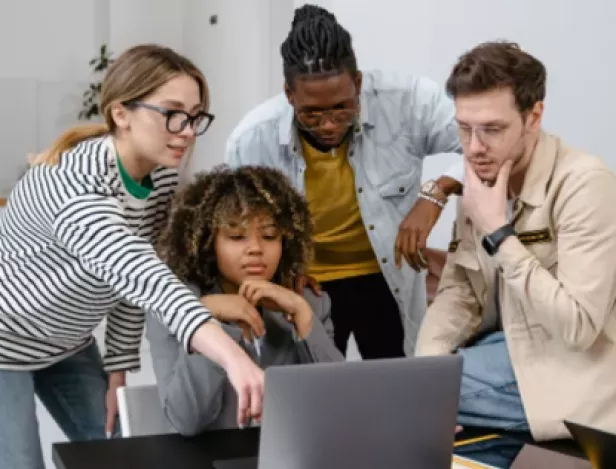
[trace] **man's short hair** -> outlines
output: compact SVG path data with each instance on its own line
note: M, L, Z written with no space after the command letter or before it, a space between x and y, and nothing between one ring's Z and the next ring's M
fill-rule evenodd
M538 102L544 100L546 91L546 69L542 62L521 49L517 43L501 41L502 42L486 42L479 45L462 55L454 67L446 83L446 89L449 95L453 98L485 92L495 89L511 89L514 95L516 106L521 113L528 111Z

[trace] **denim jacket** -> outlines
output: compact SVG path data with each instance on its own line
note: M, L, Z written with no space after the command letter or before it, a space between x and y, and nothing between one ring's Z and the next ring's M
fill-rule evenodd
M405 328L405 352L410 356L414 351L416 335L426 309L425 275L415 273L405 262L400 270L395 266L394 247L399 225L416 202L420 188L423 159L429 155L461 153L453 104L441 87L427 78L408 75L387 74L379 71L364 72L360 101L360 115L355 126L348 152L349 161L354 173L358 201L365 227L385 278L399 306ZM226 162L229 166L250 165L263 165L276 167L287 175L297 190L304 194L304 179L305 163L294 124L294 110L282 92L248 113L232 133L227 143ZM464 173L461 155L458 162L445 174L460 181Z

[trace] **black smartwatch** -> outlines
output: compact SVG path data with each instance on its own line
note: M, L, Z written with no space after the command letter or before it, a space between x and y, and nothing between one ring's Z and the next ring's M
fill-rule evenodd
M483 237L482 241L482 245L486 252L492 257L498 250L500 246L507 237L512 236L516 236L516 232L511 224L506 224L494 232L490 234Z

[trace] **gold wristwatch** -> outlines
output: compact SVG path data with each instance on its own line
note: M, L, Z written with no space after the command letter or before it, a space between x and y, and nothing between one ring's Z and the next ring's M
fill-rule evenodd
M428 180L422 185L419 193L419 197L434 203L442 208L445 206L449 198L435 180Z

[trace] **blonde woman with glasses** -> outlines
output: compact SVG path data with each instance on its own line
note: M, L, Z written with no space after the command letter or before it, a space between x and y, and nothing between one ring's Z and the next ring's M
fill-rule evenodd
M197 135L205 133L215 116L208 113L209 100L206 79L190 61L171 50L153 45L140 45L125 51L113 64L102 84L101 108L106 124L75 127L62 135L41 155L13 190L0 220L0 458L3 467L14 469L44 469L35 410L36 394L70 440L105 438L117 433L115 390L125 383L125 371L137 369L145 314L153 314L190 353L199 352L224 368L238 396L238 424L260 417L264 374L213 320L210 313L157 256L152 245L177 185L178 168L192 147ZM101 357L91 332L106 317L105 357Z

